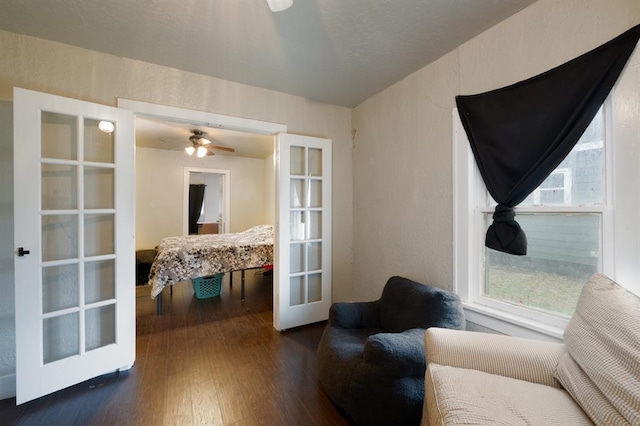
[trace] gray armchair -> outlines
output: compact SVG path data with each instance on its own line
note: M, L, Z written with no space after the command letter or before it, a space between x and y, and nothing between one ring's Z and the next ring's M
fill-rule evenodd
M328 322L318 347L319 379L329 398L359 425L416 425L420 423L424 394L424 377L426 366L424 346L425 329L433 327L465 329L465 320L459 297L453 293L396 276L389 279L379 300L371 302L349 303L334 303L331 307Z

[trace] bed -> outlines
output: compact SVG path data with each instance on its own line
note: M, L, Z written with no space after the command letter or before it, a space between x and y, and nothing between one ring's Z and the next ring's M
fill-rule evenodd
M161 313L161 296L164 288L183 281L199 277L242 270L242 284L244 288L244 270L258 268L273 264L273 227L269 225L259 225L242 232L236 233L196 235L163 238L158 248L158 252L152 264L149 276L149 285L151 285L151 298L158 298L158 313Z

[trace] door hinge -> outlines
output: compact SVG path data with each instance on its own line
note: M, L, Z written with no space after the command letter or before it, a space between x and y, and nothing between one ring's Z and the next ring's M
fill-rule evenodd
M25 250L23 247L19 247L18 250L18 256L21 257L25 256L26 255L30 254L30 252L29 250Z

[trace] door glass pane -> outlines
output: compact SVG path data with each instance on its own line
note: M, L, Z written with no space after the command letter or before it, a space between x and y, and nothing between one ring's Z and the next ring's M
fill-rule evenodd
M110 209L114 208L114 169L91 167L85 167L84 172L84 207L87 209Z
M290 175L305 175L305 151L304 147L291 147L290 156Z
M305 202L304 195L305 191L304 190L304 179L294 179L292 178L290 182L290 207L295 208L303 207Z
M53 215L51 216L42 216L42 261L48 261L78 258L78 219L77 215Z
M322 180L310 180L309 197L309 207L322 207Z
M69 160L77 160L77 117L43 111L41 115L41 154L42 158L51 158Z
M79 354L79 335L78 312L63 315L63 316L48 318L43 320L43 362L45 364Z
M313 243L307 243L308 270L311 271L318 270L322 269L322 243L315 242Z
M309 218L310 222L309 231L309 239L322 239L322 212L313 211L309 213Z
M59 310L78 306L78 263L75 264L42 268L42 307L43 313L53 312Z
M322 149L317 149L311 148L308 150L309 156L309 167L308 176L322 176Z
M85 263L85 304L94 303L100 301L112 299L115 297L115 260L104 260L106 261L89 262Z
M77 209L77 189L78 185L77 178L77 166L50 164L42 164L42 210L71 209Z
M114 163L114 140L113 131L107 132L108 129L102 130L100 128L100 123L109 123L114 126L116 124L106 121L102 121L90 119L85 119L84 128L84 161L111 163Z
M115 246L114 241L115 217L111 214L87 214L85 217L85 233L84 237L85 251L85 256L94 256L110 254L114 254Z
M308 280L308 301L309 303L313 302L317 302L322 300L322 276L320 272L316 274L309 274L307 278Z
M294 273L301 272L305 271L305 265L304 244L290 244L290 273Z
M291 223L290 221L290 241L300 241L305 239L305 233L304 212L298 211L292 211L290 214Z
M304 276L297 276L295 277L290 277L290 306L295 306L299 305L304 304Z
M85 349L88 351L109 345L115 343L115 331L116 327L115 320L115 305L108 305L93 309L88 309L85 314Z

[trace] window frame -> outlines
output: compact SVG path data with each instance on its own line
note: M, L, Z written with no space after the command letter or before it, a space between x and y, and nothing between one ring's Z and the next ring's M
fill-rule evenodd
M560 340L569 319L560 315L554 315L532 308L528 308L483 296L484 274L484 239L486 231L483 214L492 213L494 208L472 153L465 131L459 118L458 112L455 107L452 112L453 122L454 237L454 289L461 297L468 321L507 334L555 341ZM553 213L595 213L601 216L600 238L601 242L600 271L606 275L615 279L614 211L613 207L614 199L613 134L613 104L610 96L605 103L603 112L604 124L604 162L605 196L604 204L585 206L538 205L514 208L516 214L521 213L548 214Z

